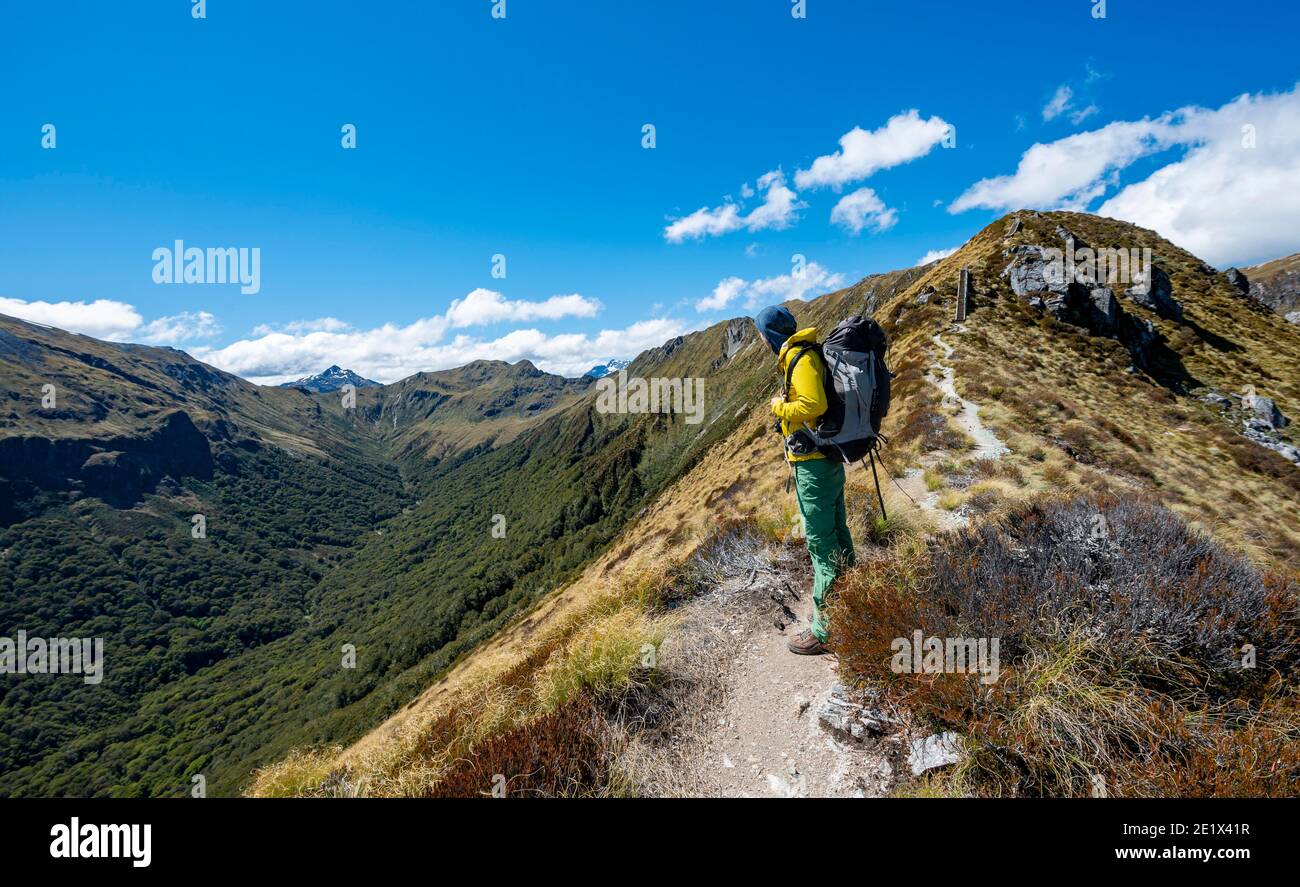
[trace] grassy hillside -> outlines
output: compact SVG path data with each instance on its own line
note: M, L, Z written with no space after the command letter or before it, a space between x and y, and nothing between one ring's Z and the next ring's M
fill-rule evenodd
M1300 543L1293 517L1300 468L1244 436L1238 395L1252 385L1289 415L1300 413L1299 336L1277 317L1260 311L1211 268L1153 233L1115 221L1068 213L1021 213L990 225L953 256L923 268L881 275L807 303L790 304L802 323L826 328L849 313L873 312L891 336L890 365L896 376L885 458L897 479L922 470L942 509L968 515L994 539L1027 502L1116 502L1138 497L1173 510L1133 532L1164 533L1222 567L1226 596L1247 620L1216 635L1215 657L1227 655L1246 636L1269 637L1270 659L1255 683L1196 690L1199 673L1230 681L1219 660L1186 670L1177 682L1139 684L1146 653L1105 663L1076 646L1071 660L1040 659L1038 670L1083 669L1075 683L1050 689L1133 706L1174 703L1198 730L1163 730L1159 755L1183 745L1197 753L1188 763L1199 780L1216 744L1227 754L1294 742L1288 706L1268 676L1294 670L1295 572ZM514 623L466 656L414 701L356 744L304 749L258 774L253 795L423 795L488 793L488 775L503 772L529 793L638 793L622 764L636 732L667 715L659 693L683 675L644 668L643 653L673 631L675 609L689 599L699 561L737 526L761 538L784 539L794 514L765 404L778 385L769 355L757 344L737 354L722 370L737 395L738 422L692 459L598 559ZM1150 249L1182 312L1151 308L1115 287L1124 322L1092 330L1078 314L1061 321L1012 290L1002 272L1016 260L1016 246L1063 246L1060 228L1096 246ZM866 613L886 590L871 577L909 577L935 527L901 493L887 487L892 521L881 521L867 477L856 470L849 477L850 524L870 557L839 606ZM1106 733L1104 716L1087 726L1109 757L1088 761L1136 793L1191 792L1190 781L1176 779L1177 755L1159 758L1170 771L1145 771L1121 730L1143 728L1136 716ZM1067 719L1086 715L1068 701L1029 695L1014 704L962 713L951 697L915 701L917 722L965 729L970 717L983 718L987 736L1051 736L1049 731L1015 734L1020 703ZM950 405L928 379L941 349L937 334L953 351L957 386L1012 450L1001 459L977 464ZM1088 792L1088 780L1022 748L1023 760L1041 768L1034 783L1005 772L943 790L1030 793ZM1204 792L1257 791L1263 762L1245 755L1218 789L1206 781ZM654 356L654 367L697 366L710 349L703 335ZM972 272L970 314L964 326L951 325L959 268ZM853 666L855 646L879 640L861 633L836 640L849 681L873 677ZM1141 584L1153 560L1136 556L1106 567L1124 581ZM958 558L975 543L938 535L930 558ZM1171 589L1195 584L1199 560L1169 564ZM1182 602L1197 611L1186 619L1214 619L1215 596ZM1220 717L1231 686L1240 688L1240 718ZM1083 608L1084 626L1105 632L1103 608ZM1033 666L1028 648L1013 651L1017 668ZM1277 623L1250 628L1262 605ZM1014 611L1003 618L1031 620L1032 614ZM1123 695L1123 686L1157 695ZM591 766L574 769L575 754Z
M705 422L689 425L683 416L601 415L588 382L547 376L528 365L480 364L359 393L356 411L343 411L339 396L254 387L167 350L116 346L6 320L23 362L6 363L4 381L15 410L5 438L17 452L67 452L51 473L44 459L5 467L12 512L0 536L0 583L6 627L66 635L92 631L106 637L109 672L102 685L84 689L70 681L18 684L0 702L17 729L8 745L0 788L4 793L182 794L200 772L214 794L235 791L251 769L301 743L354 738L416 694L445 667L560 583L606 546L641 506L732 427L754 395L748 374L726 369L722 326L642 356L646 371L709 376ZM166 409L180 408L203 434L189 439L202 470L182 471L145 445ZM84 465L113 447L128 452L112 466L131 481L111 507L94 494ZM65 392L53 414L38 405L43 379ZM190 515L208 516L208 539L190 538ZM114 604L86 594L82 563ZM343 667L344 644L355 648L355 667Z
M183 794L201 772L213 794L238 792L261 765L255 794L439 794L474 782L452 764L474 747L518 764L519 743L607 754L604 708L629 687L650 687L640 657L671 631L682 571L719 529L739 520L767 537L783 537L794 515L765 402L780 388L771 357L743 318L669 342L636 358L630 375L705 379L704 421L692 425L681 415L604 415L591 384L488 361L359 392L356 410L345 410L338 395L254 387L169 350L119 346L0 320L1 393L10 405L0 444L23 458L0 469L6 511L0 535L0 629L106 635L110 670L100 687L13 681L0 690L0 712L15 728L0 747L0 793ZM994 521L1026 500L1083 495L1150 498L1255 563L1295 570L1300 544L1294 518L1300 468L1243 434L1247 387L1300 417L1300 330L1244 298L1226 277L1149 231L1086 215L1022 213L989 226L947 260L875 277L793 308L802 323L824 330L851 313L872 312L889 332L895 384L885 457L889 472L904 483L920 472L945 509ZM1062 230L1095 246L1150 249L1179 311L1115 291L1108 327L1078 304L1057 316L1032 295L1017 295L1003 272L1032 246L1062 246ZM969 442L929 376L942 347L952 347L957 387L1012 450L994 466L971 463ZM850 479L852 522L864 545L925 531L903 497L890 490L894 525L875 515L863 473ZM959 268L972 271L970 314L964 326L950 325ZM205 548L187 532L192 513L211 515ZM52 380L62 394L57 410L39 407L41 386ZM574 776L614 791L611 768ZM1295 424L1270 433L1279 445L1297 442Z

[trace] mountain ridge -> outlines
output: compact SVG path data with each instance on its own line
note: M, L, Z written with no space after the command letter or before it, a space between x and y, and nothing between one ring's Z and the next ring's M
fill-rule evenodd
M593 380L549 376L531 365L482 362L358 391L354 410L334 395L251 385L170 350L110 347L0 318L0 361L9 416L0 418L0 440L38 436L57 441L88 429L101 445L121 434L142 439L179 407L209 444L213 478L162 469L132 508L100 503L92 487L9 489L19 506L0 530L0 599L12 602L6 622L32 622L32 581L63 629L77 629L82 588L61 581L52 555L76 539L77 557L121 599L155 602L149 629L135 632L168 651L167 681L121 703L115 729L91 719L75 725L77 695L59 699L75 720L44 728L24 745L0 741L0 792L44 784L66 793L180 792L194 767L208 774L214 793L238 791L252 769L281 759L297 746L358 740L358 748L382 747L404 717L432 710L499 653L520 649L557 614L574 611L633 563L685 557L720 520L737 513L783 525L782 471L764 410L779 382L748 318L731 318L637 355L629 373L707 379L707 409L698 427L668 415L607 415L596 412ZM932 338L950 322L959 267L970 267L974 283L966 329L952 335L958 392L979 403L1033 485L1113 486L1157 495L1259 558L1294 561L1300 541L1288 520L1296 467L1246 437L1240 396L1252 385L1290 417L1300 413L1295 367L1300 337L1276 315L1250 310L1225 277L1151 232L1089 215L1021 212L992 223L952 256L928 266L875 275L810 302L788 302L803 324L825 330L849 313L875 313L890 334L896 405L890 420L890 471L903 473L928 448L960 443L924 380ZM1028 254L1016 248L1060 244L1059 226L1096 245L1150 245L1182 314L1111 293L1148 334L1128 342L1089 325L1092 291L1062 293L1059 316L1015 292L1004 272ZM198 510L222 517L208 522L221 559L192 546L189 517ZM53 412L34 407L46 379L68 395ZM358 670L340 670L337 651L346 642L361 652ZM4 697L4 715L27 730L22 699ZM160 719L181 725L162 749L153 731ZM79 760L67 766L56 750L74 739ZM506 536L493 537L494 514L505 518ZM141 743L157 752L142 763L133 749ZM1271 433L1293 441L1295 425Z
M889 475L920 481L919 458L956 449L947 468L932 470L939 487L928 509L979 515L1002 496L1102 494L1159 497L1197 526L1260 561L1300 566L1300 536L1286 519L1300 485L1300 470L1244 437L1240 408L1203 398L1215 391L1234 393L1258 381L1288 414L1300 408L1300 388L1287 369L1300 354L1300 339L1278 317L1250 310L1223 275L1148 230L1080 214L1021 211L991 223L952 256L926 267L882 274L807 302L788 302L802 325L828 329L838 318L865 310L875 314L890 335L890 366L896 377L885 458ZM778 447L770 438L765 396L778 387L769 357L751 336L734 352L728 344L729 327L745 334L750 322L738 318L709 329L729 360L743 359L760 383L740 422L624 528L614 544L568 585L547 596L490 642L465 657L410 704L342 752L292 757L258 775L252 794L355 792L358 779L374 794L437 793L439 774L458 753L455 723L475 731L476 701L516 695L532 680L542 693L564 659L598 641L584 632L618 630L585 614L621 606L607 601L615 588L665 581L735 521L782 529L790 520ZM1145 334L1129 341L1088 314L1072 311L1094 297L1087 288L1065 297L1060 317L1012 289L1004 273L1025 255L1016 247L1062 245L1058 226L1096 245L1149 247L1182 313L1138 295L1118 297ZM960 396L978 401L987 425L1011 448L995 478L973 482L960 460L963 439L928 378L940 331L952 348L944 361L955 368ZM958 270L969 267L973 283L967 321L953 326ZM850 507L854 514L875 500L866 478L850 471ZM652 372L672 373L674 356L693 342L689 337L661 348ZM891 511L913 515L915 506L886 486ZM525 721L500 738L530 735ZM912 496L926 497L932 469L926 468L926 482Z
M281 383L280 387L300 388L315 393L326 393L338 390L349 384L355 388L378 387L380 383L365 379L351 370L345 370L336 365L332 365L320 373L305 377L293 382Z

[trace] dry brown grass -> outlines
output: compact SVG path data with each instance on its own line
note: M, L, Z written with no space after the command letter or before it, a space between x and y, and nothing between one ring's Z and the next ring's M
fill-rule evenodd
M943 537L851 574L840 588L831 626L831 642L847 675L885 689L888 699L935 726L964 733L972 752L954 777L963 790L985 794L1088 795L1098 775L1112 794L1264 794L1300 791L1295 679L1300 669L1300 579L1257 569L1183 525L1171 512L1151 505L1085 499L1020 507L997 521ZM918 629L928 637L999 638L1001 676L991 687L969 674L900 674L891 669L895 638L911 638ZM1098 514L1107 520L1106 537L1092 540L1089 530ZM1241 667L1245 643L1257 649L1254 668ZM1225 766L1212 780L1207 775L1217 759Z
M1014 242L1048 243L1061 221L1096 244L1153 248L1189 312L1182 326L1154 319L1162 335L1180 339L1181 366L1163 366L1160 376L1129 372L1125 347L1038 316L1010 295L1001 279L1004 222L986 227L955 259L894 281L877 314L890 335L894 404L885 430L893 440L883 453L889 475L897 477L929 451L959 451L967 443L942 413L934 389L924 380L933 335L947 324L956 267L970 265L978 294L964 334L952 334L958 389L984 405L983 418L1013 449L979 492L1000 493L994 514L1027 492L1144 488L1252 558L1300 566L1300 529L1293 520L1300 470L1249 442L1176 386L1176 372L1229 392L1260 381L1287 414L1300 418L1300 336L1273 317L1239 311L1234 297L1189 255L1148 232L1091 217L1056 213L1029 218ZM485 698L477 743L559 711L563 703L523 721L508 714L557 648L542 649L568 626L582 622L592 602L627 570L680 562L726 516L749 516L770 540L787 537L794 505L782 488L786 474L772 447L765 408L756 403L747 422L661 497L579 579L459 664L421 697L351 749L308 752L262 774L254 790L296 794L322 787L336 794L427 790L444 770L411 771L407 750L423 736L448 745L449 716L465 699ZM1126 697L1114 730L1097 745L1096 704L1132 678L1128 661L1108 664L1094 637L1065 633L1025 647L1009 678L995 717L970 719L982 701L942 680L913 683L919 709L958 726L987 724L989 740L952 783L992 792L1080 791L1088 766L1106 770L1106 758L1080 764L1081 750L1103 748L1124 765L1116 790L1179 793L1178 773L1161 771L1161 761L1202 774L1217 759L1234 775L1215 793L1257 793L1264 754L1251 756L1245 739L1284 745L1275 759L1291 761L1290 702L1265 703L1253 687L1244 716L1230 715L1219 700L1177 698L1173 711ZM894 557L873 558L872 571L855 573L864 592L836 612L872 614L885 627L902 612L912 624L927 614L913 610L916 595L889 596L926 580L928 556L917 543L918 527L880 534L869 479L850 474L851 520L856 536L894 539ZM1068 765L991 732L1018 712L1020 723L1079 737ZM859 309L864 292L853 287L803 306L818 324ZM916 292L932 284L946 302L914 308ZM885 485L891 515L913 514ZM338 774L380 773L377 783L351 782ZM1159 740L1144 753L1134 723ZM1136 761L1145 761L1150 782L1138 784ZM1197 724L1191 742L1174 728L1185 723ZM1289 763L1275 769L1290 780Z

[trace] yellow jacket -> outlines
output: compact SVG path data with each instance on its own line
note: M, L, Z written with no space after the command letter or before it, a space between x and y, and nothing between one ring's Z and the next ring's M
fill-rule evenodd
M794 369L786 402L773 404L773 412L781 421L783 438L804 425L815 426L818 418L827 410L828 405L823 384L824 364L817 351L810 351L800 358ZM802 346L815 344L817 340L817 328L806 328L797 332L786 341L778 355L778 365L783 386L788 363ZM787 453L788 460L792 462L826 458L820 451L802 456Z

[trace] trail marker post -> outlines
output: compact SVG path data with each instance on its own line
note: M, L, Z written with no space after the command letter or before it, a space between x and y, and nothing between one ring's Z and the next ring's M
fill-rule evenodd
M964 267L960 270L958 284L955 313L954 322L963 322L966 318L970 274L969 269Z

